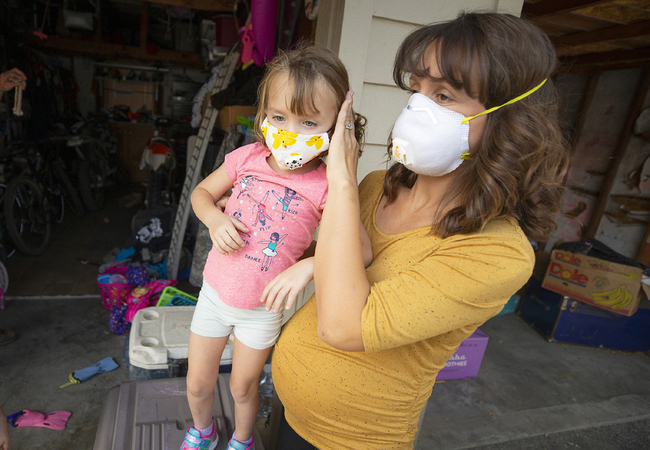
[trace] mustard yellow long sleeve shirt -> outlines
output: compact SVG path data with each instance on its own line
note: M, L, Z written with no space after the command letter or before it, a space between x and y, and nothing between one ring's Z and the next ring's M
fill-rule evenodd
M279 396L284 405L287 421L298 434L321 450L362 449L412 449L420 413L430 395L438 372L462 342L487 320L498 313L507 301L531 276L535 254L515 219L498 219L488 224L482 232L443 239L430 235L430 227L422 227L395 235L382 234L375 225L375 214L381 197L385 171L369 174L360 185L361 217L372 242L374 261L365 271L372 288L362 315L362 330L365 352L346 352L335 349L320 340L317 334L317 314L315 298L311 298L285 325L273 355L273 379Z

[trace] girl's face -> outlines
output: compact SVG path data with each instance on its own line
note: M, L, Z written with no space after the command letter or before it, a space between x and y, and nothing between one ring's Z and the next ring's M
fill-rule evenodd
M266 116L271 125L283 130L304 135L325 133L329 131L333 126L338 113L336 98L332 91L327 88L324 82L320 81L313 87L314 99L319 111L312 111L299 115L291 112L290 106L293 95L293 87L288 81L287 74L280 74L271 82L267 102ZM309 105L305 105L305 110L309 111Z
M466 117L472 116L485 110L487 108L477 98L473 98L464 90L455 89L447 82L443 80L437 81L428 78L411 75L409 82L412 93L418 92L428 97L441 106L451 110L462 114ZM469 135L469 144L470 150L474 149L483 134L487 118L484 116L480 116L469 121L470 126ZM437 61L437 47L435 41L425 50L424 60L429 69L430 75L435 78L442 78Z

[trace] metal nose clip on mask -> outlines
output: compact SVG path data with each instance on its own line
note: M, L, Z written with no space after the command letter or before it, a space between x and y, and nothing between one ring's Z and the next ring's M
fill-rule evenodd
M502 107L520 100L533 93L545 83L546 79L539 85L505 104L494 107L473 116L469 117L441 106L423 94L417 93L413 94L394 125L392 133L392 148L391 155L393 159L399 162L415 173L430 176L441 176L449 173L458 168L464 160L471 160L469 153L469 121L479 116L488 114Z
M272 125L268 122L268 118L265 118L261 127L262 132L265 138L265 142L280 167L294 170L301 167L308 162L312 160L329 148L329 136L327 132L313 135L304 135L280 129Z

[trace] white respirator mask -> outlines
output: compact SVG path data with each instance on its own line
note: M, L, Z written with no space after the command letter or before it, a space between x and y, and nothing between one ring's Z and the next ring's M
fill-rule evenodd
M330 144L328 132L318 134L304 135L280 129L270 124L267 117L262 124L261 128L267 146L280 167L294 170L301 167L309 162L328 149Z
M546 78L542 83L518 97L502 105L491 108L476 115L468 117L439 105L427 96L416 92L409 98L408 103L396 121L391 134L392 140L391 157L415 173L430 176L441 176L449 173L458 168L464 160L471 160L469 153L469 121L473 119L520 100L540 88L546 82Z

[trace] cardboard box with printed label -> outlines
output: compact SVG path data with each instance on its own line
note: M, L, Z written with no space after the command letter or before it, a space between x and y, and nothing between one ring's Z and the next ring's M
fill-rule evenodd
M543 288L553 291L603 309L627 316L635 314L642 296L642 287L641 280L643 272L640 268L611 262L562 250L554 250L551 255L549 265L542 283Z
M473 334L462 342L453 356L449 358L444 368L438 373L437 380L446 380L472 378L476 378L488 343L488 336L480 330L477 329Z
M217 118L217 125L220 129L225 130L227 129L229 125L238 123L237 117L239 116L254 117L257 112L257 108L252 106L227 106L221 109Z

